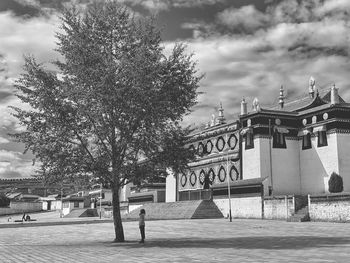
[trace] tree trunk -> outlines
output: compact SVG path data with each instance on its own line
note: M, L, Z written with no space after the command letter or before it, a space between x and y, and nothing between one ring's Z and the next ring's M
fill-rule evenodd
M120 211L119 194L119 186L114 186L112 187L113 201L112 203L113 207L113 215L115 234L115 242L123 242L125 241L122 223Z

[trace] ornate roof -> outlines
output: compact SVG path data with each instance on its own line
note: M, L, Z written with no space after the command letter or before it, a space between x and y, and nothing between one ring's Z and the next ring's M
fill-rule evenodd
M296 99L284 102L284 106L282 109L278 106L280 105L275 105L268 109L275 110L285 111L298 112L303 111L305 110L330 103L331 99L331 93L330 89L324 89L320 91L319 91L314 98L313 98L308 95L301 98ZM346 103L342 97L338 95L339 99L339 104L344 104Z

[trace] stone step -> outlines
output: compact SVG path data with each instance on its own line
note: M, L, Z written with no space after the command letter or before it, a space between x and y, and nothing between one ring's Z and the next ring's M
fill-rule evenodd
M99 216L99 212L98 214L97 209L87 208L83 209L73 209L70 213L63 217L67 218L71 218L86 217L97 217Z
M290 222L305 222L310 221L310 219L308 211L308 206L306 206L301 209L297 211L297 213L292 216L287 220Z
M212 201L206 200L195 200L191 201L184 201L168 203L149 203L142 206L126 215L123 215L122 219L137 220L139 217L139 212L141 208L145 209L146 213L146 220L159 219L190 219L194 218L198 219L203 218L222 218L223 216L220 211L217 207Z

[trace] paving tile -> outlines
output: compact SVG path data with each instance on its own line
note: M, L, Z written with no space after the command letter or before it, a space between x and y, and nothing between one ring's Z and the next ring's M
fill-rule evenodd
M82 262L86 263L93 262L207 262L299 262L307 263L314 262L348 262L350 255L350 228L348 224L321 223L314 222L294 223L281 221L263 220L252 220L234 219L232 223L225 219L184 220L146 221L146 244L139 244L139 231L137 222L124 222L125 243L113 243L114 235L113 223L41 226L0 229L0 262Z

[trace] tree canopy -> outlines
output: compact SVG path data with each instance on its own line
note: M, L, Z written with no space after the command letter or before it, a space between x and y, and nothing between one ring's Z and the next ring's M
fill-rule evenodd
M177 43L167 56L161 41L161 35L155 24L155 18L135 17L128 9L119 5L114 0L88 6L83 12L74 7L67 9L62 13L62 32L57 34L57 49L63 59L54 63L58 68L57 72L50 72L32 57L25 57L24 72L16 83L18 98L31 106L30 111L14 107L14 114L25 128L24 132L13 135L18 141L25 143L26 150L30 150L41 163L40 176L45 177L47 181L82 180L92 177L111 188L113 193L113 211L116 241L124 241L124 237L119 208L119 190L127 183L140 181L164 173L166 167L171 168L176 172L181 171L193 157L193 153L183 147L189 129L181 127L180 123L184 115L189 113L191 108L196 102L198 85L202 76L198 74L192 55L186 54L184 45Z

